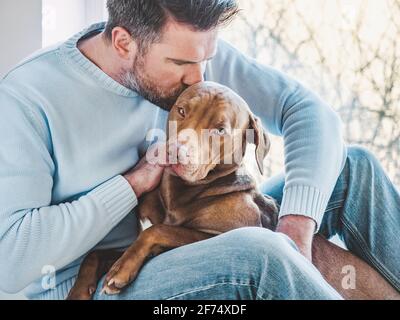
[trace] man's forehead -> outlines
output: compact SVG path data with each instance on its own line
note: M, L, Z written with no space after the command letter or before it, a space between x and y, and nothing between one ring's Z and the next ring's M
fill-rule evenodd
M189 62L196 63L212 58L216 53L217 49L218 29L214 29L207 31L201 31L195 30L188 25L180 24L173 22L169 22L164 29L162 38L159 44L166 48L165 54L170 58Z

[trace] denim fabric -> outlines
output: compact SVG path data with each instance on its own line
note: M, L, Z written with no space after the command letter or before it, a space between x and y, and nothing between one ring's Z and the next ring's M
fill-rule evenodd
M264 229L255 227L238 229L207 240L178 248L162 254L150 260L142 269L137 279L118 295L100 295L102 280L95 295L94 300L116 300L157 299L165 300L180 299L203 299L207 300L218 299L224 300L283 299L341 299L340 295L331 287L325 281L314 266L298 252L296 246L287 236Z
M328 239L335 235L339 236L349 250L372 266L400 292L400 192L387 176L377 159L367 150L358 146L350 146L348 150L347 162L337 182L327 207L319 232ZM266 182L261 190L281 202L284 185L284 175L279 175Z

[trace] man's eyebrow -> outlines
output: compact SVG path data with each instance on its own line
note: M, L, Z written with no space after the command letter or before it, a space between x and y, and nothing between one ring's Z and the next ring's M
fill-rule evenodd
M184 64L195 64L200 63L203 61L197 62L193 61L183 60L171 58L166 58L169 60L175 63ZM209 61L212 60L215 56L214 54L213 56L205 60L205 61Z

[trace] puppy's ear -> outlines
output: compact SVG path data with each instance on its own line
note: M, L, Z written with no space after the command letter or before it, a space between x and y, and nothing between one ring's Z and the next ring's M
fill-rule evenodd
M264 169L263 164L264 160L270 149L270 141L267 134L264 130L260 119L251 114L250 117L250 122L249 129L254 129L254 142L256 146L255 154L258 167L262 176L264 173Z

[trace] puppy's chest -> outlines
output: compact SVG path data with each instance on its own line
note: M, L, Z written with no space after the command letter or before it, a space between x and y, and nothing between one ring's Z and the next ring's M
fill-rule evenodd
M216 217L226 203L226 198L235 194L235 192L225 193L221 192L216 194L212 192L214 188L205 188L205 190L180 194L175 195L177 196L167 198L162 201L165 214L163 224L178 226L187 225L195 225L198 223L205 224L205 220L207 220L211 223L212 218Z
M187 222L191 220L196 213L198 214L201 210L202 205L201 201L194 196L188 197L184 194L177 194L172 197L168 197L167 199L161 195L163 205L165 212L164 220L163 223L169 225L183 225Z
M235 193L253 189L254 187L254 182L249 176L245 175L238 176L234 173L229 176L219 179L207 184L191 186L187 185L183 185L181 180L174 177L165 177L162 182L159 191L159 198L164 211L164 218L163 223L169 225L180 226L178 225L192 224L196 221L201 221L206 217L210 219L211 214L221 210L221 204L225 204L226 197Z

